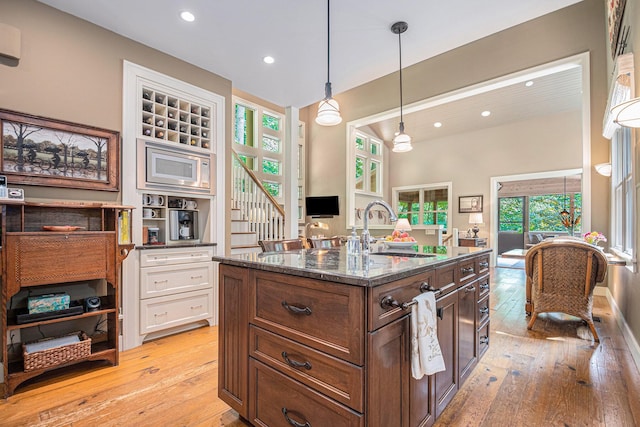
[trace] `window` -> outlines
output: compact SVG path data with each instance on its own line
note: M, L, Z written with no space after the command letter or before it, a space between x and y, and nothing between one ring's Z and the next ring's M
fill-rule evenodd
M269 111L258 105L234 97L234 101L233 148L244 163L256 176L263 184L265 190L278 199L283 196L284 176L284 157L282 143L284 136L283 127L284 117L276 113Z
M631 128L618 128L611 138L612 150L612 219L612 235L610 239L610 247L633 258L634 214L633 204L634 182L632 171L633 152L632 145Z
M354 163L355 169L355 190L362 193L380 195L382 194L382 168L383 164L382 147L382 141L378 139L360 132L356 132L353 143L355 150L355 159Z
M442 183L438 184L428 184L419 186L403 187L393 188L394 204L399 218L407 218L412 226L416 228L426 228L429 226L442 225L445 232L448 228L448 221L451 215L451 183Z
M499 209L498 213L499 219L499 232L511 232L524 233L524 227L523 223L524 217L524 197L504 197L499 199Z

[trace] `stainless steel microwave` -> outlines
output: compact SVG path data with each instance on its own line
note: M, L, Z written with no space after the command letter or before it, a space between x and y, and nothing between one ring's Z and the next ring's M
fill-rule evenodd
M139 189L152 190L168 190L211 195L215 194L215 154L197 151L175 145L160 143L143 139L137 139L137 162L138 166L137 183Z

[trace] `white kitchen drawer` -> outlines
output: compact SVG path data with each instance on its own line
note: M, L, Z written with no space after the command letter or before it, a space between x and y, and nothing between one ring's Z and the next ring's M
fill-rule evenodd
M213 278L213 261L206 262L172 265L140 268L140 297L143 299L202 289L212 288Z
M210 262L213 255L213 248L209 247L190 247L186 248L178 248L156 249L145 250L139 251L140 255L140 267L147 267L163 265L172 265L206 261Z
M142 334L152 333L157 331L190 323L195 321L211 319L213 311L213 290L207 290L188 292L182 294L155 298L141 301L141 323L140 328Z

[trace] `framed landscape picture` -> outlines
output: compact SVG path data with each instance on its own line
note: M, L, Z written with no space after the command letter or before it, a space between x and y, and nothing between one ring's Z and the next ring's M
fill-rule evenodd
M471 213L482 212L483 208L483 198L482 194L477 196L463 196L459 197L459 213Z
M110 191L119 191L119 132L0 109L0 132L2 139L0 162L0 173L7 176L9 183Z

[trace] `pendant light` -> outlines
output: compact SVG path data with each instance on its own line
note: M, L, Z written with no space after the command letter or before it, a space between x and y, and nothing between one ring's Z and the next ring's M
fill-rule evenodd
M613 117L613 121L617 124L624 127L636 128L640 127L640 98L635 98L617 105L610 110Z
M405 32L408 28L408 23L401 21L395 23L391 26L391 30L393 33L398 35L399 47L399 75L400 97L400 118L399 131L395 136L393 140L393 152L398 152L398 153L411 151L413 148L411 142L411 137L404 132L403 111L402 61L401 40L401 34Z
M330 4L330 0L327 0L327 81L325 84L325 98L319 103L317 116L315 120L319 125L328 126L333 126L341 123L342 119L340 115L339 106L338 102L332 98L332 93L330 79Z
M561 218L563 221L568 219L570 215L569 211L567 211L566 206L566 176L564 177L563 192L563 209L560 213Z

